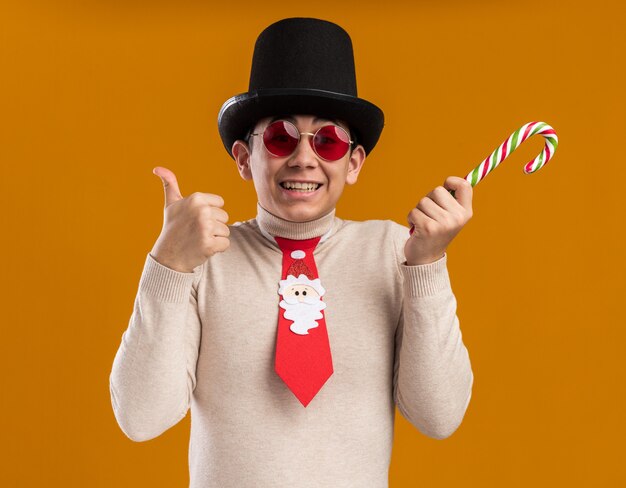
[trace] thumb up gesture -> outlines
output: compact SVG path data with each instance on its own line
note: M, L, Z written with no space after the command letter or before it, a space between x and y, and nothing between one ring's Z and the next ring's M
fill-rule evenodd
M230 231L227 225L228 215L222 208L224 204L223 198L215 194L196 192L186 197L181 195L176 177L173 172L166 168L158 166L153 169L153 174L157 175L163 183L165 195L164 218L163 226L160 234L150 253L160 264L180 272L193 272L194 268L202 264L211 256L216 253L225 251L230 244L229 237Z

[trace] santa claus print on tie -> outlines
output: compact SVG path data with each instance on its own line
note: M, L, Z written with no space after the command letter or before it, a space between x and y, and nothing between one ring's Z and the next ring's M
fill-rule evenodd
M282 266L278 289L279 299L275 368L276 372L305 407L315 396L333 373L333 366L325 314L326 303L321 300L326 292L320 281L314 255L314 251L322 236L301 240L296 240L273 236L283 253Z
M305 252L301 250L291 251L291 257L295 259L287 272L287 277L279 282L279 293L283 298L278 305L285 310L284 317L294 322L290 326L290 330L296 334L305 335L309 334L308 330L319 326L317 319L323 318L322 311L327 306L321 299L325 292L319 278L315 278L304 262Z

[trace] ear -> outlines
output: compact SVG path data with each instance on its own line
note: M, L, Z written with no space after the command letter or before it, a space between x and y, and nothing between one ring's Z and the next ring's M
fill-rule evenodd
M248 145L245 141L241 140L236 140L233 145L231 150L238 168L239 173L244 180L252 180L252 174L250 166L250 150Z
M366 155L364 148L360 145L356 145L358 146L353 150L348 163L348 171L346 175L346 184L352 185L356 183L358 178L359 173L365 161Z

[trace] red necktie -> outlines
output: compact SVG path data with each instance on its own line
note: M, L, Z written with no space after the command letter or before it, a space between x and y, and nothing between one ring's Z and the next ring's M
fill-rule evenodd
M326 306L322 299L325 291L319 278L313 255L313 251L320 240L321 236L304 240L295 240L274 236L283 254L281 279L279 286L280 299L276 348L275 369L277 373L299 400L306 407L333 373L333 367L327 330L323 310Z

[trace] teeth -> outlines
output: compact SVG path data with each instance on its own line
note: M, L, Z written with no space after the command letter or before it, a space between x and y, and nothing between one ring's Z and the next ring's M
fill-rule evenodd
M284 182L283 181L282 186L287 189L293 189L307 191L312 191L316 190L319 186L319 184L313 183L288 182Z

